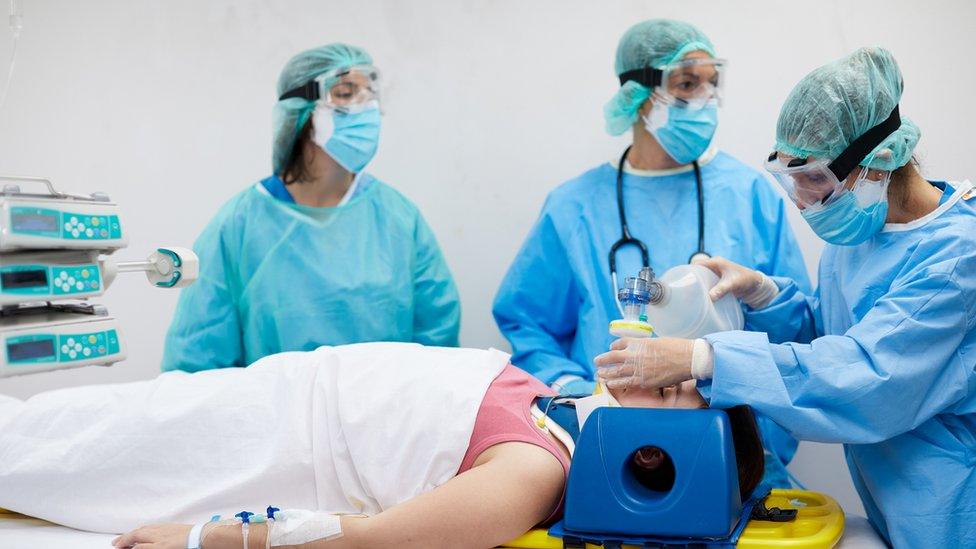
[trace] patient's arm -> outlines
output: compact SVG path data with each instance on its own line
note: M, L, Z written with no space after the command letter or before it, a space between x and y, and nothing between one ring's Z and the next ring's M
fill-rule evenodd
M677 386L667 387L663 389L644 389L632 386L625 389L610 390L612 394L622 406L631 407L670 408L706 408L707 404L698 391L694 379L684 382Z
M517 442L495 445L480 455L473 468L431 491L371 517L341 517L343 537L330 541L319 541L303 545L302 549L343 549L375 547L418 548L495 547L520 535L547 518L558 504L564 488L565 476L562 466L553 455L538 446ZM153 548L181 549L185 547L189 525L159 525L141 528L121 536L115 542L116 547L128 547L142 543L151 543ZM205 539L203 549L239 549L242 545L241 527L237 525L216 528ZM267 530L264 524L250 525L249 546L253 549L264 549Z

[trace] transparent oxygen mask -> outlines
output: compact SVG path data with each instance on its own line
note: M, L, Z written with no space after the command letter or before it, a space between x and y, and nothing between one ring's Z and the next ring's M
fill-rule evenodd
M611 321L609 329L611 334L616 337L651 337L653 333L653 328L647 320L646 310L657 290L654 284L654 274L652 269L645 266L636 277L628 277L623 286L619 288L616 297L624 318Z

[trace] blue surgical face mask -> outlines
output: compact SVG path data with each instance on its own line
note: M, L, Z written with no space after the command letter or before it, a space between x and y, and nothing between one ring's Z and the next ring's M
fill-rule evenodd
M314 141L341 166L352 173L360 173L371 160L377 151L381 122L380 110L377 102L373 101L362 109L355 112L347 112L321 107L317 108L312 116L315 130Z
M887 188L887 181L881 183L875 182L859 182L853 191L844 190L838 198L826 206L818 209L809 208L802 210L801 214L816 234L827 242L837 245L850 246L861 244L879 232L884 226L888 211Z
M656 102L648 115L644 117L645 127L655 138L666 152L677 162L686 164L698 159L707 149L717 128L718 114L717 102L713 100L698 108Z

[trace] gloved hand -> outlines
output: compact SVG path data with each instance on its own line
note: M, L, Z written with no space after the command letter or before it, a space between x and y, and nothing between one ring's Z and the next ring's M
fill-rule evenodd
M597 375L611 389L637 388L654 389L674 386L692 379L692 361L694 346L694 340L665 337L661 338L622 338L613 343L610 351L596 357Z
M595 392L596 385L596 381L587 380L580 378L569 380L559 385L558 390L559 394L563 396L572 395L591 395Z
M766 306L779 293L779 289L773 281L763 273L756 270L750 269L721 257L698 257L693 260L693 264L705 266L719 276L719 281L709 292L712 300L716 301L731 292L738 299L753 309L760 309Z

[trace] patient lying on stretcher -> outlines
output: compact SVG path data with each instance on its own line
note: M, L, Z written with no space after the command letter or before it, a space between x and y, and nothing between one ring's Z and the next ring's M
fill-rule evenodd
M81 529L125 534L114 540L117 547L186 548L191 526L219 513L228 518L241 511L263 512L267 508L323 510L336 515L329 537L307 537L302 547L493 547L558 518L573 446L531 416L536 399L554 394L531 376L508 364L508 357L500 352L385 343L344 346L270 356L245 369L223 369L191 374L172 372L146 382L73 388L40 394L26 401L0 401L0 507ZM762 477L762 449L752 417L746 409L730 410L742 492L750 493ZM623 406L696 408L705 406L692 383L660 392L634 392L615 395ZM203 549L243 547L241 524L216 523L203 528ZM635 453L634 465L650 486L675 473L659 450ZM248 545L260 549L286 538L267 523L249 524Z

